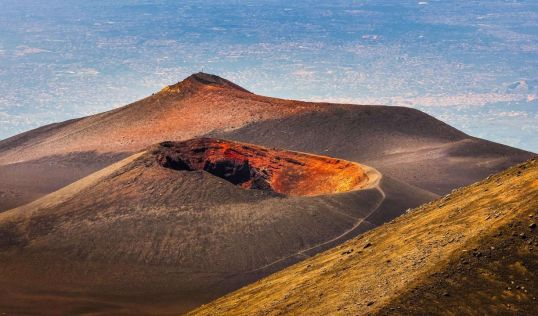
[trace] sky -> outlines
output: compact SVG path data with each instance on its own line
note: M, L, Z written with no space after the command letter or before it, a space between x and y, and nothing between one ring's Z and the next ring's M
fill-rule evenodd
M197 1L73 0L0 0L0 139L46 124L105 111L135 101L199 71L212 73L230 80L257 94L293 99L364 104L383 104L418 108L471 135L532 151L538 151L538 0L436 1L271 0L201 0Z

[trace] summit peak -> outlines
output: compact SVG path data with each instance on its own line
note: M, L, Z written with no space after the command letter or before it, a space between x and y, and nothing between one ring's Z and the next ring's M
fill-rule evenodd
M186 78L182 81L174 85L169 87L170 89L177 88L191 87L210 86L215 86L237 90L244 92L250 93L249 91L234 83L228 80L216 75L200 72L193 74Z

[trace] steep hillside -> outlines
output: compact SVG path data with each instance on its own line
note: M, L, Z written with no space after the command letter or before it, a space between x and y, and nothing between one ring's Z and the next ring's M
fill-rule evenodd
M176 314L193 308L314 254L339 244L399 215L407 208L432 200L435 196L427 192L381 175L374 169L348 161L213 139L200 139L183 142L166 142L123 160L29 204L0 214L0 311L9 313L70 314L86 313L118 315L147 314ZM324 185L329 174L336 177L337 182L353 184L344 186ZM296 183L301 191L290 191L287 183ZM266 184L253 186L252 180Z
M449 192L453 188L473 182L510 165L531 158L531 153L473 138L417 110L397 107L311 103L258 96L220 77L199 73L135 103L108 112L43 127L0 141L0 212L27 203L145 148L149 145L167 140L178 141L200 136L209 135L268 146L327 155L355 162L365 162L395 179L438 194Z
M270 276L193 311L190 315L359 315L374 314L431 315L494 314L533 315L538 312L536 301L538 294L538 228L538 162L532 160L490 177L483 181L455 191L442 198L419 207L393 221L334 248Z
M293 101L289 101L257 96L220 77L198 73L174 85L165 87L159 92L139 101L111 111L66 122L47 126L15 136L0 142L0 164L5 164L41 158L52 154L57 155L76 152L95 152L99 153L139 151L153 144L166 140L183 140L192 138L214 130L225 130L242 126L254 121L289 116L306 111L319 110L322 105Z
M193 75L181 82L167 87L151 96L126 106L108 112L43 127L0 141L0 212L21 205L60 188L89 174L143 149L155 143L167 140L183 140L202 135L214 130L228 130L256 121L292 115L306 111L318 111L323 105L293 101L289 101L257 96L220 77L201 73Z

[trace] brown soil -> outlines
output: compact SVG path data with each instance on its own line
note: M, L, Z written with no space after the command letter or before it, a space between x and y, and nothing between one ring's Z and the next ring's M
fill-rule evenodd
M145 99L112 111L43 127L0 141L0 213L0 242L0 312L35 314L162 314L183 312L366 232L395 218L404 212L462 185L469 184L503 168L529 158L531 153L471 137L417 110L397 107L311 103L258 96L222 78L205 74L196 74ZM217 147L214 140L181 141L203 135L223 139ZM168 140L180 141L153 146L147 151L147 146ZM203 142L210 142L210 149L202 149Z
M184 312L319 252L335 246L401 214L405 209L433 199L431 194L380 175L373 169L329 158L264 148L250 144L223 142L208 152L221 154L209 157L220 159L223 147L236 148L245 155L263 152L269 157L254 161L252 165L259 169L278 157L295 159L281 165L297 171L327 160L356 171L365 171L368 181L358 189L313 196L285 195L269 190L248 190L207 172L198 170L190 171L163 165L167 157L177 158L175 150L191 152L201 143L208 142L215 146L216 140L195 140L190 142L165 144L151 147L148 151L132 156L27 205L0 214L0 311L45 314L75 314L83 311L109 315L128 314L160 314Z

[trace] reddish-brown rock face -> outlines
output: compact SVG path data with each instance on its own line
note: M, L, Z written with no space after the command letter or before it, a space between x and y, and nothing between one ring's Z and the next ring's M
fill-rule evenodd
M157 159L160 165L167 168L190 171L203 170L244 188L267 190L289 195L306 196L335 193L349 191L359 187L368 182L368 177L363 169L359 164L339 159L296 152L272 149L241 143L208 138L200 138L181 142L167 142L161 143L157 153Z

